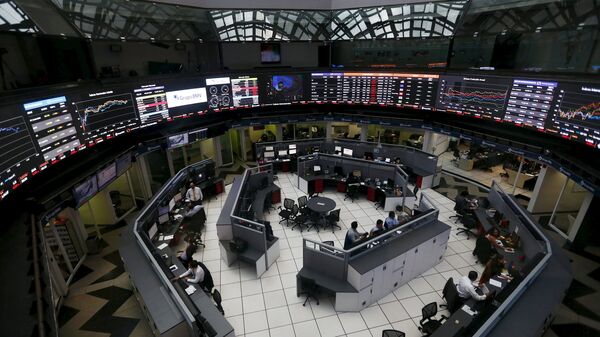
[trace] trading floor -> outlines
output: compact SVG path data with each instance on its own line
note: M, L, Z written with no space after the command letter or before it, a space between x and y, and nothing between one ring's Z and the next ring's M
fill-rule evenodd
M258 279L249 265L236 263L228 267L221 261L215 223L229 191L228 185L225 193L206 201L207 221L203 237L206 248L200 249L193 257L205 264L212 273L216 288L221 292L226 318L234 326L237 336L305 337L354 336L381 336L381 331L388 328L404 331L408 337L422 336L417 328L423 305L433 301L444 303L440 293L448 277L456 279L472 270L482 272L483 266L477 263L471 253L476 241L456 234L454 221L447 218L454 214L452 200L431 189L424 190L440 211L440 220L453 227L444 261L361 312L335 313L330 299L322 297L318 306L311 300L309 305L302 307L303 297L296 297L296 273L302 266L302 238L312 238L320 241L333 240L338 247L343 245L343 239L351 221L359 221L359 232L369 232L377 218L386 218L386 212L375 209L374 204L361 197L353 203L343 200L343 194L327 191L321 195L334 199L341 211L341 230L317 232L292 230L280 222L276 210L265 216L273 224L274 234L280 239L281 251L277 262ZM61 337L104 336L148 336L150 331L132 292L117 251L118 239L121 228L116 226L106 230L102 237L107 244L101 255L94 255L86 260L80 279L75 283L61 310ZM594 321L586 311L596 312L600 287L597 276L600 265L582 257L571 254L574 261L575 274L585 279L581 282L575 282L579 299L567 298L553 327L545 336L569 336L570 323L584 320L588 325L600 328L600 320ZM282 190L282 197L296 199L304 194L295 187L297 175L289 173L278 173L278 183ZM580 300L588 305L573 306L568 303ZM438 314L448 315L447 311L441 310ZM595 274L586 275L595 270Z

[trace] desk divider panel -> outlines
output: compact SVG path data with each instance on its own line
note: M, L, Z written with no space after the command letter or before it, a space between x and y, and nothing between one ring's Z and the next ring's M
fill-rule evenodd
M303 243L303 266L324 274L331 277L342 281L346 281L346 276L347 266L344 259L344 252L329 245L312 241L308 241L304 238Z

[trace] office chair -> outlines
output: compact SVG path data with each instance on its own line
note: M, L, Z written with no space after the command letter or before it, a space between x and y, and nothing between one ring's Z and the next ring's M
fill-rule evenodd
M300 209L302 209L306 208L308 199L307 196L302 196L298 198L298 204Z
M291 216L292 216L292 210L295 203L293 199L286 198L285 197L283 205L283 209L281 206L277 208L280 210L279 215L282 219L278 222L280 223L284 221L289 225L289 221Z
M458 162L460 158L460 152L457 146L453 151L453 159L451 161L454 165L458 167Z
M454 313L458 309L462 303L458 295L457 289L452 277L447 280L442 292L442 298L446 299L446 304L440 304L439 307L442 308L447 308L450 313Z
M422 318L419 323L420 323L419 329L425 336L429 336L435 332L443 323L447 318L443 314L439 320L433 318L437 313L437 308L438 306L436 302L432 302L422 307Z
M212 296L214 301L216 305L215 305L216 307L223 316L224 314L224 310L221 304L222 300L222 298L220 292L215 288L213 288Z
M397 330L396 330L387 329L382 331L382 337L405 337L405 333Z
M339 208L334 211L329 212L329 213L325 219L327 220L327 225L331 227L331 231L333 232L333 227L337 227L339 229L343 229L337 224L339 220L340 222L340 210Z
M350 199L353 203L356 198L359 184L348 184L346 190L346 194L344 200Z
M386 198L385 192L376 191L377 195L375 204L376 210L384 207Z
M313 298L316 302L317 305L319 305L319 300L317 296L318 294L318 287L314 279L307 278L300 276L301 287L303 291L298 295L305 295L307 296L303 304L304 307L308 301L309 302L310 298Z
M455 211L455 215L449 217L449 219L455 219L454 223L456 224L457 223L463 218L464 214L463 210L459 209L458 204L459 203L455 203L455 205L453 209Z
M470 230L478 228L477 227L477 221L474 216L468 215L466 215L461 218L461 222L463 226L464 227L458 228L458 230L457 235L463 233L467 234L467 239L469 239L471 235L476 235Z
M310 209L306 208L306 212L305 212L308 216L309 221L312 223L308 228L307 231L309 231L313 228L315 228L319 233L319 225L321 224L322 220L323 219L319 213L313 212Z
M480 235L477 239L475 247L472 253L476 257L479 262L485 265L489 260L491 256L495 251L492 246L488 239L484 235Z
M309 214L299 209L298 205L294 205L294 209L293 212L296 212L297 216L296 214L291 220L295 223L294 224L291 228L293 230L297 227L299 228L301 232L303 231L304 227L308 227L307 223L309 219Z

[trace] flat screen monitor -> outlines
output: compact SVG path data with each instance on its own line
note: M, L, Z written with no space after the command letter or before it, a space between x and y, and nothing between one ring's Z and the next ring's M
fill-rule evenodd
M76 185L73 191L73 194L78 206L84 203L90 199L96 194L98 190L97 181L97 176L93 175L78 185Z
M278 153L279 156L286 156L288 155L288 151L286 150L279 150Z
M360 178L362 176L362 172L359 170L353 170L352 174L353 174L354 177Z
M172 108L196 104L204 103L208 102L207 91L205 87L201 87L199 88L195 88L173 91L166 92L168 108Z
M265 63L269 64L274 63L281 63L281 45L278 43L261 43L260 47L261 49L261 63Z
M264 152L264 157L267 158L273 158L275 155L276 154L272 151L267 151L269 152Z
M348 156L353 156L353 151L352 149L344 148L343 151L343 155Z
M290 149L289 152L290 155L295 155L297 152L297 150L295 149Z
M335 146L334 151L338 152L342 152L342 147L340 146Z
M117 176L121 176L123 174L130 168L132 163L131 158L131 153L127 153L121 156L116 159L116 164Z
M158 223L161 224L163 224L169 221L170 217L169 219L169 215L167 212L166 214L160 215L158 219Z
M110 183L116 178L117 174L116 163L112 162L110 165L98 172L97 177L98 189L100 190L107 186Z
M188 144L189 141L187 133L183 133L181 134L176 135L172 136L169 136L168 141L168 148L173 148L182 146Z
M296 149L296 144L290 144L289 147L289 149Z
M148 233L148 237L149 235L150 240L153 240L156 235L158 232L158 227L156 223L152 223L154 224L149 228Z
M167 205L163 206L159 206L158 211L158 215L161 216L168 213L169 211L169 206Z
M313 170L315 173L320 172L321 172L321 166L319 165L315 165L313 168Z
M385 158L385 162L387 163L391 163L391 158Z
M169 211L172 211L175 206L176 203L173 197L171 200L170 198L169 205Z
M266 148L265 146L265 151L274 151L274 147L272 146L267 146Z
M175 195L173 198L173 199L175 202L179 202L182 198L182 194L181 192L176 194Z

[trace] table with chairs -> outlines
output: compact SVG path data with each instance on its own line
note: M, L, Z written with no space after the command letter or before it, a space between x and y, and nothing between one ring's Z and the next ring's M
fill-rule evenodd
M284 198L283 206L279 208L280 223L285 222L286 226L291 226L292 231L296 228L301 231L314 229L318 232L322 229L329 229L333 230L342 228L338 224L340 217L340 209L333 210L336 206L335 201L329 198L316 195L313 195L310 199L306 196L302 196L298 198L298 204L292 199L288 198Z

